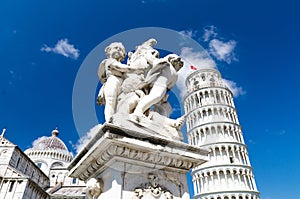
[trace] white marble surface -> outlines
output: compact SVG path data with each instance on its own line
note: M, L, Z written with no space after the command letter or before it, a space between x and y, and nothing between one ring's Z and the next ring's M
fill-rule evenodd
M102 192L97 199L118 198L134 199L135 197L146 198L169 198L171 194L174 199L184 198L188 199L189 197L186 179L186 173L192 168L205 162L207 151L197 147L193 147L180 141L153 134L154 133L136 131L111 124L104 124L100 130L85 148L73 161L70 166L70 175L86 181L92 178L99 179L103 182ZM151 175L155 175L157 179L156 184L151 181ZM144 194L142 197L138 194Z
M118 120L121 118L132 118L128 120L138 127L143 126L144 131L155 132L161 135L178 140L182 138L180 131L181 126L185 120L185 116L174 119L168 118L173 109L168 102L168 98L167 91L171 89L175 85L178 76L177 72L183 66L183 62L179 56L175 54L171 54L159 59L159 52L154 47L157 42L155 39L150 39L137 46L135 51L128 53L127 65L122 63L125 57L125 48L120 42L115 42L109 45L105 50L107 57L99 66L98 73L99 78L103 85L100 90L97 100L98 105L104 104L105 108L104 113L106 122L124 125L124 120Z

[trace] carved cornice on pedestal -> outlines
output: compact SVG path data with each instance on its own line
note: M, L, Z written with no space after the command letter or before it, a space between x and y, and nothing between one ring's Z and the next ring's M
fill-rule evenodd
M73 161L70 166L70 176L79 178L81 180L86 180L100 173L107 168L113 165L113 163L119 160L120 161L132 163L133 162L137 165L142 165L151 168L162 168L166 167L170 170L181 170L185 172L198 165L206 161L206 157L207 151L178 141L170 140L166 138L157 136L143 134L124 129L120 129L112 124L105 124L85 148Z

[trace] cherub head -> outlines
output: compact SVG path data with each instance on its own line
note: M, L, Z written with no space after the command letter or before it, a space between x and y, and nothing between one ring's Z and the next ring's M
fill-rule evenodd
M118 42L114 42L112 43L108 46L105 48L105 52L107 56L107 58L112 58L117 60L118 61L123 61L126 55L126 51L125 48L122 43Z
M168 62L170 62L173 67L174 67L176 71L178 71L182 68L184 64L180 57L178 55L174 54L169 54L168 56L167 54Z

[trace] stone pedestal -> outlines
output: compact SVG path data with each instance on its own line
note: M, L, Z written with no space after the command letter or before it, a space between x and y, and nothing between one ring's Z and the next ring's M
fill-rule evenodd
M70 176L79 178L81 180L88 181L91 179L97 180L97 186L86 191L94 198L103 199L136 199L145 198L149 199L153 198L158 199L178 199L180 198L189 199L188 188L186 178L186 173L192 168L205 162L207 157L207 151L199 148L191 146L182 142L169 139L162 136L139 132L119 127L111 124L105 124L80 153L75 157L70 166Z

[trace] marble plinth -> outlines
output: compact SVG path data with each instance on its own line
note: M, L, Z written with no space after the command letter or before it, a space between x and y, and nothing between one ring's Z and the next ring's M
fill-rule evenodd
M207 161L207 151L184 143L151 133L143 132L143 133L110 124L104 124L99 131L85 147L75 158L69 167L70 171L69 175L85 181L96 178L100 185L101 194L92 197L100 199L117 198L128 199L149 198L171 198L175 199L180 198L189 198L186 174L189 170Z

